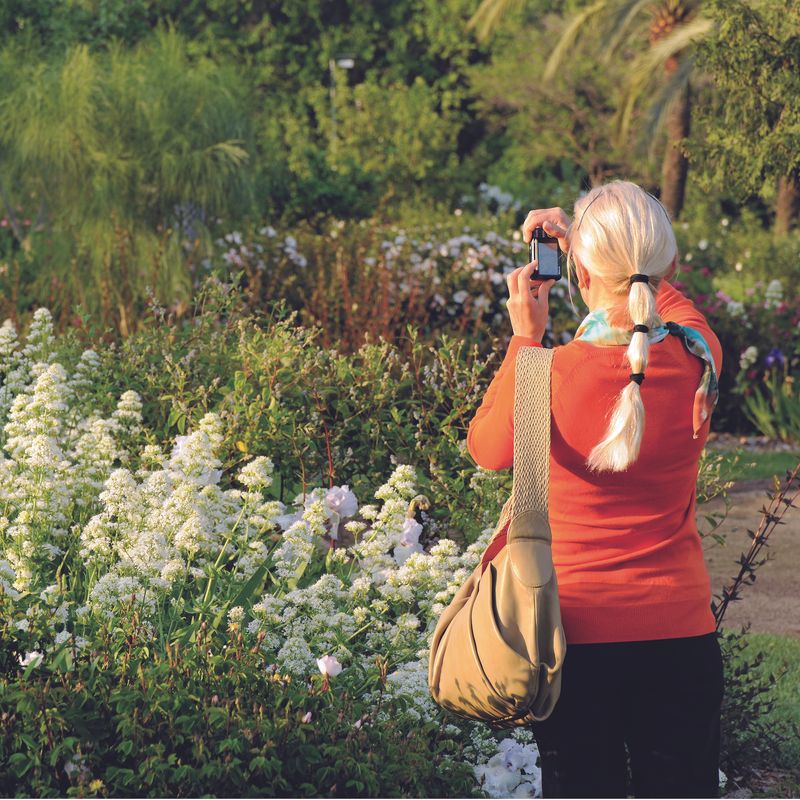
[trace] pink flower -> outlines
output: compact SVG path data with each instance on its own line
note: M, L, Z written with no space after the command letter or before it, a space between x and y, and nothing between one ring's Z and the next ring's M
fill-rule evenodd
M325 501L329 509L337 514L341 517L350 517L354 515L358 509L358 505L357 498L347 485L341 485L343 486L330 488L325 497Z
M317 659L317 664L322 674L328 676L336 676L341 672L343 667L339 661L334 657L327 654L321 658Z
M423 529L422 525L417 522L413 517L407 517L405 521L401 536L400 543L402 546L407 547L418 544L420 534L422 533Z
M302 722L307 723L311 721L312 717L312 713L313 712L309 711L302 717Z
M712 272L709 267L702 267L700 271L700 272L702 276L707 277L711 276Z

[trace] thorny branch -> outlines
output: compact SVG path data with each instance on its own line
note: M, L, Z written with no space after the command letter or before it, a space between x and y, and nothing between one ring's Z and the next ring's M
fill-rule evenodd
M774 491L766 493L770 499L769 505L761 508L762 517L757 531L747 530L752 540L748 553L742 553L738 562L741 566L738 574L731 585L722 589L722 601L718 607L713 601L712 606L716 620L716 628L719 630L725 611L730 601L740 599L738 590L747 579L751 584L755 582L755 569L767 561L768 557L756 562L757 557L763 545L767 545L767 539L777 524L784 524L781 519L789 507L796 507L794 502L800 493L800 482L797 477L800 472L800 462L793 471L787 470L785 483L782 487L776 475L774 479ZM786 497L791 489L795 489L790 499Z

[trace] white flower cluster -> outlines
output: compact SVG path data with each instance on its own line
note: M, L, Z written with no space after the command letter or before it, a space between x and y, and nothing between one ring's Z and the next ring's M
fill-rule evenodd
M758 356L758 349L755 345L750 345L740 354L740 369L743 371L748 369L757 362Z
M465 315L491 315L492 325L500 325L508 314L501 308L507 298L506 277L527 259L527 247L521 240L518 229L506 237L493 231L477 232L464 225L462 234L439 238L435 236L414 238L401 229L396 229L377 245L377 252L362 257L363 264L369 268L379 265L397 275L388 285L389 303L399 305L417 291L421 281L432 288L426 300L428 310L456 318ZM256 269L263 270L267 251L273 260L292 273L307 267L310 260L301 252L302 246L292 234L281 238L272 226L265 226L258 232L265 238L264 245L257 243L245 245L240 232L234 231L216 241L223 262L237 269L255 260ZM497 187L484 183L479 187L481 202L502 211L519 206L519 202ZM578 321L582 315L567 299L566 281L559 281L550 290L551 308L555 313L556 305L563 305L562 311ZM339 220L329 235L335 239L345 224Z
M765 290L765 307L774 307L780 304L783 299L783 289L781 281L778 279L774 279L770 281Z
M109 476L99 497L103 507L87 522L80 535L80 556L89 567L97 567L102 573L90 596L90 608L110 618L115 615L120 603L129 602L135 592L142 601L145 615L155 613L158 597L171 588L175 581L205 576L205 566L215 563L223 553L238 555L232 575L239 580L247 579L269 555L264 533L279 528L276 519L285 509L280 501L265 501L261 490L272 482L272 461L264 456L242 466L236 479L246 490L220 488L221 471L218 453L222 443L221 421L211 412L202 418L197 430L177 438L169 458L155 455L152 446L147 458L150 463L135 474L124 468L115 469Z
M15 574L14 588L25 591L44 581L53 571L53 562L65 553L73 536L72 527L85 519L86 509L97 500L97 494L114 463L126 458L121 442L122 436L141 423L139 399L131 392L121 404L122 416L105 419L95 414L87 416L80 413L75 384L70 382L62 365L53 360L52 327L49 313L36 311L27 345L2 353L4 365L15 377L3 387L14 391L3 396L6 413L2 433L3 449L0 453L0 497L5 514L0 520L5 542L4 556ZM6 335L2 344L9 346L17 338ZM8 335L12 329L7 322L2 329Z

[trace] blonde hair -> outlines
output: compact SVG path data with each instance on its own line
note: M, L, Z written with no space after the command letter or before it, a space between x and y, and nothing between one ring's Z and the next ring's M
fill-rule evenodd
M569 286L570 264L576 257L591 276L599 278L609 291L620 295L621 304L608 309L609 323L629 328L636 324L644 324L651 328L664 324L656 312L655 295L677 252L677 246L671 222L665 208L654 197L632 182L614 180L592 190L575 202L573 221L567 232L569 247L567 266ZM630 380L617 397L605 436L590 452L585 465L591 470L623 471L638 457L645 426L645 414L639 383ZM649 342L647 332L635 331L624 354L634 373L644 372L648 361ZM638 281L631 284L629 279L635 272L649 275L649 283Z

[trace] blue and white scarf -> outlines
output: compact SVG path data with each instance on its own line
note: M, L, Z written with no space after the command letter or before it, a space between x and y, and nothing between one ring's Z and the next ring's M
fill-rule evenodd
M719 394L717 376L710 349L705 339L698 330L672 322L666 322L656 327L652 327L646 334L650 344L657 343L670 334L678 336L688 351L704 361L704 369L698 387L695 393L693 407L693 438L698 438L700 429L712 411L717 402ZM606 308L597 308L586 316L580 324L573 339L580 339L602 345L628 345L634 332L631 328L623 328L610 325Z

